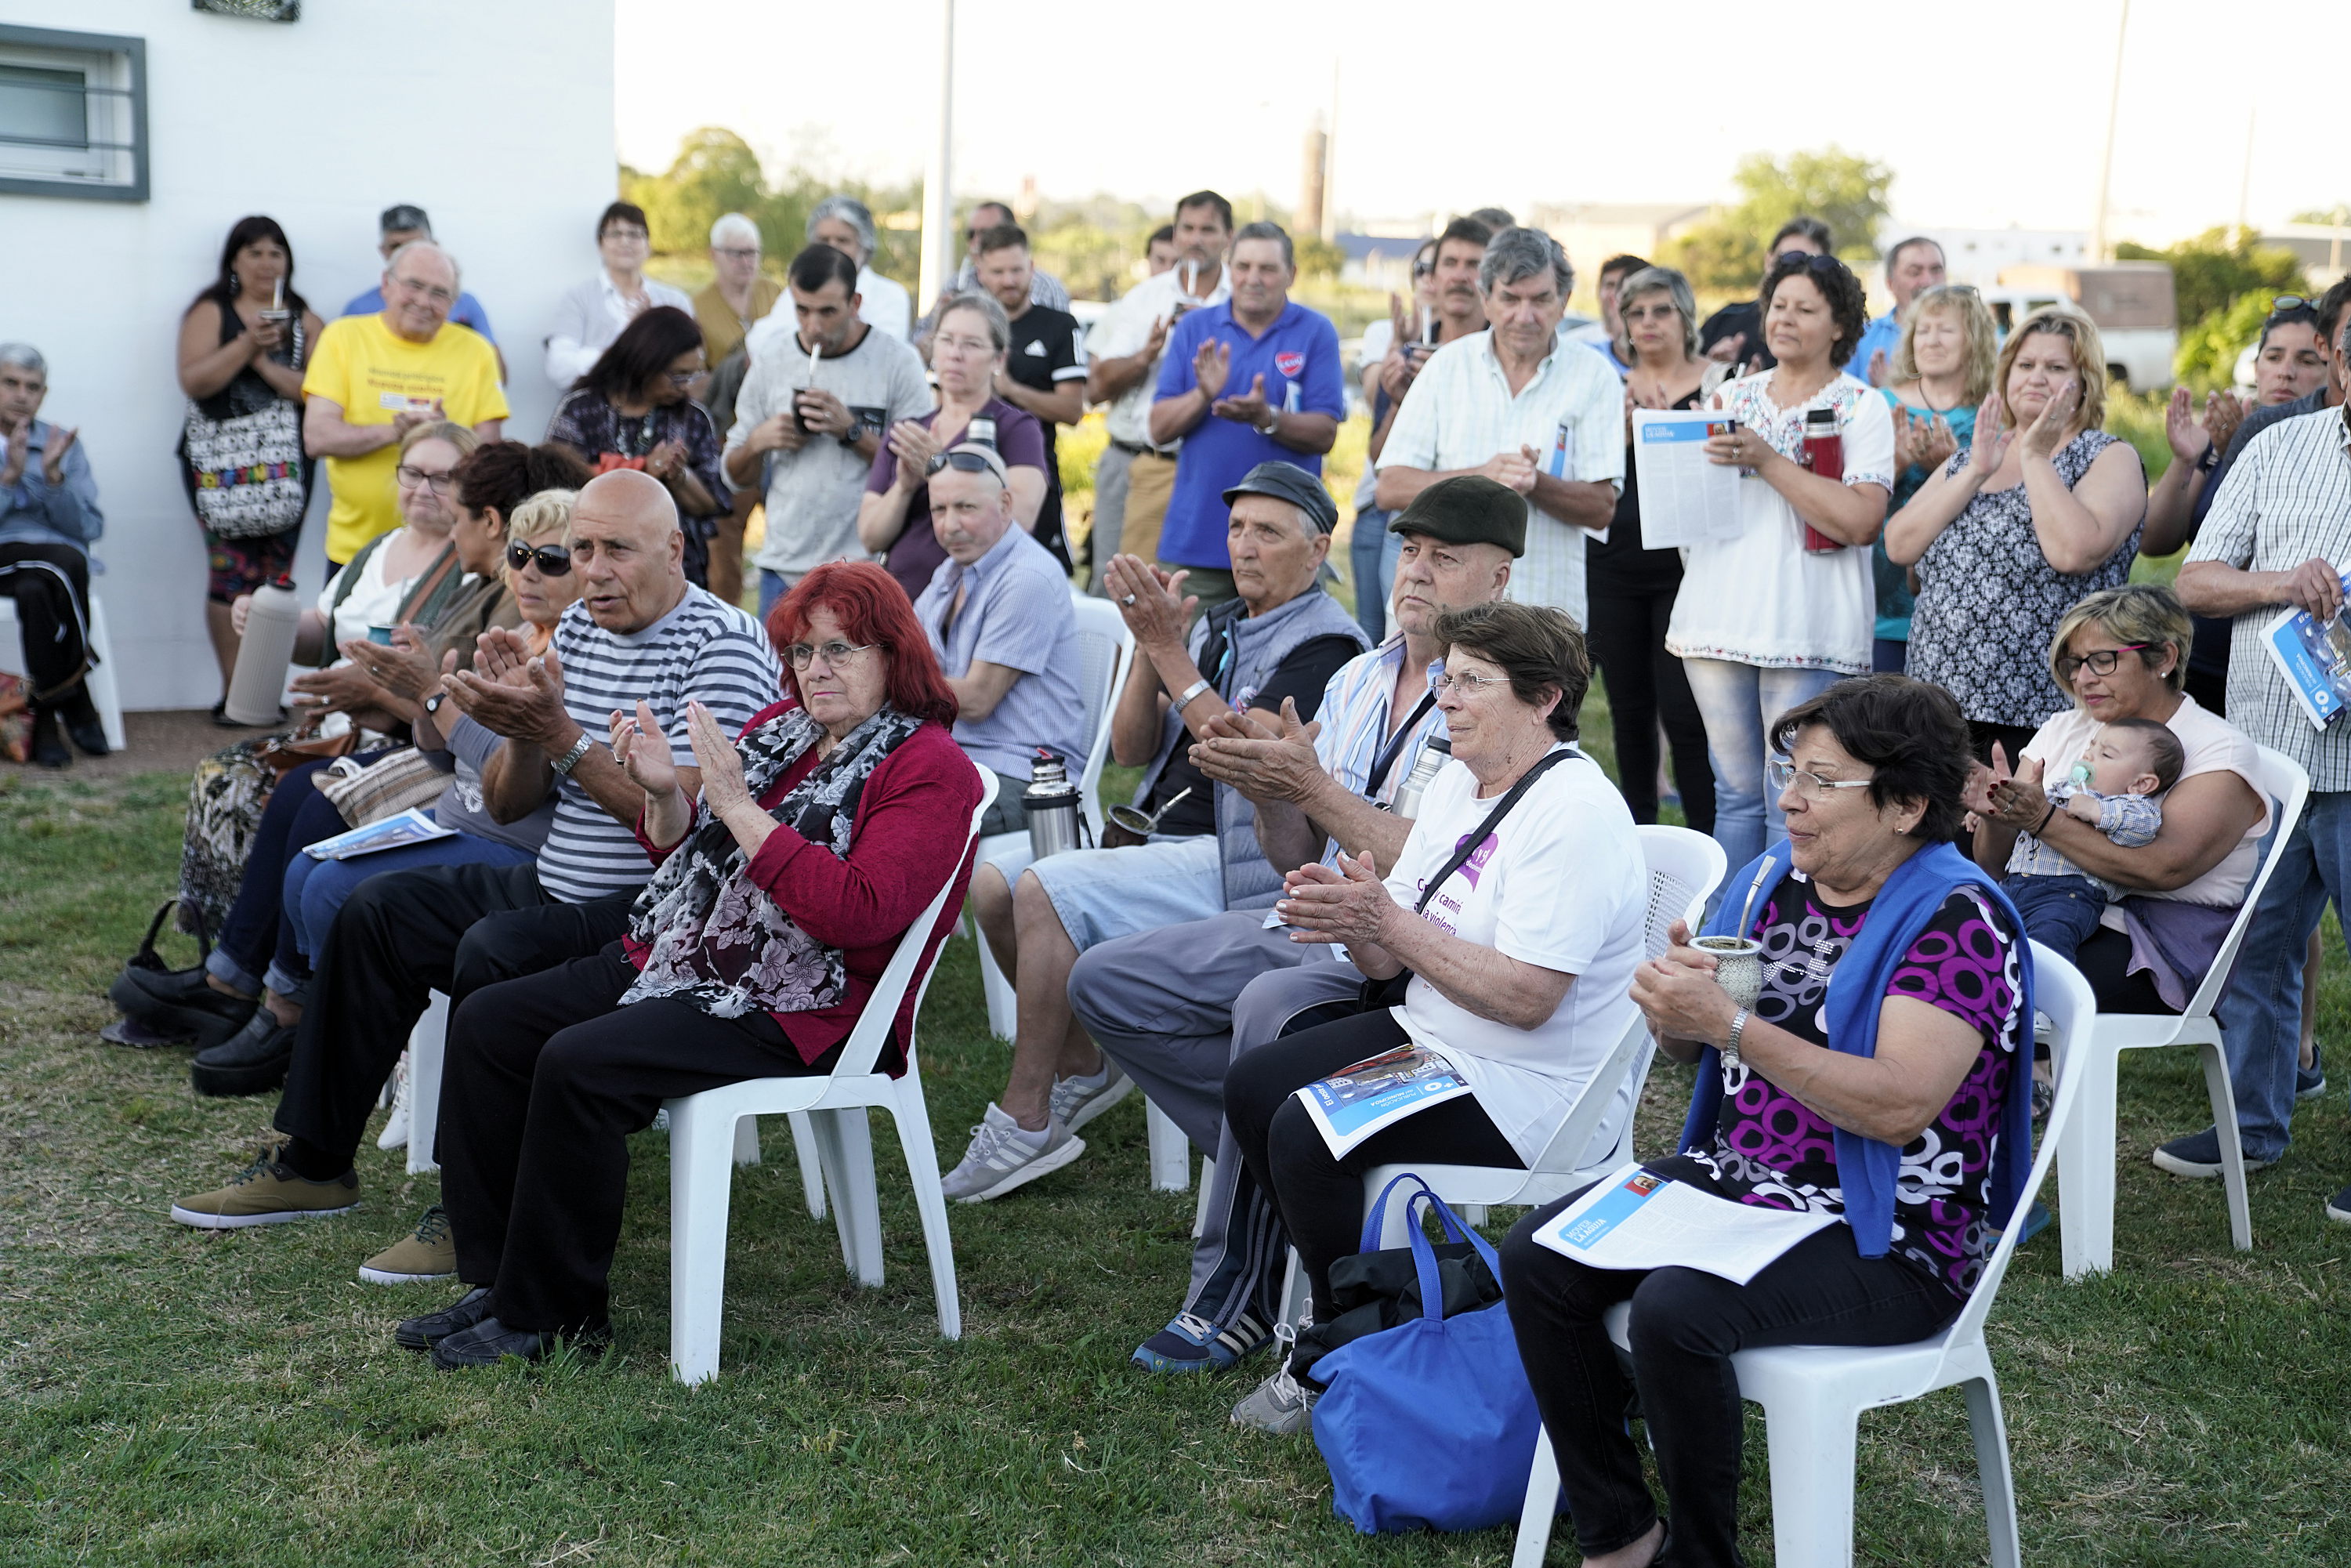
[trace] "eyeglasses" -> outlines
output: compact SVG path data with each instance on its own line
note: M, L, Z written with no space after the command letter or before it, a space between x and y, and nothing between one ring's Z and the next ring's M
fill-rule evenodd
M643 242L649 239L648 230L630 225L615 224L607 227L601 235L599 239L617 239L626 242Z
M525 570L535 562L543 575L552 577L567 576L572 570L572 559L567 548L560 546L542 546L535 548L519 541L512 541L507 546L506 558L508 568L518 572Z
M665 372L669 383L674 387L684 388L704 372L700 370Z
M1412 265L1412 275L1416 277L1431 276L1436 269L1434 262L1416 260Z
M2098 676L2111 674L2118 666L2122 653L2144 650L2148 644L2139 643L2124 645L2118 648L2096 650L2079 657L2069 655L2062 656L2055 661L2054 669L2059 680L2069 683L2085 666Z
M1464 674L1440 674L1430 677L1430 690L1438 693L1457 691L1465 697L1471 697L1489 687L1510 684L1508 675L1484 676Z
M1797 770L1791 760L1774 758L1766 763L1766 778L1775 790L1785 791L1792 786L1799 798L1808 801L1817 801L1825 799L1830 791L1863 788L1874 782L1874 779L1826 779L1813 772Z
M961 452L946 452L934 455L926 465L925 478L935 476L950 467L961 472L995 474L995 467L986 458L976 453Z
M398 483L405 488L425 487L437 496L447 496L454 480L454 470L434 474L409 465L402 465L395 471Z
M404 290L421 297L435 304L447 305L454 302L455 296L453 291L435 286L424 284L410 279L395 277L392 280L395 285Z
M731 260L758 259L762 253L759 247L717 247L715 251L716 255Z
M852 645L835 640L816 646L799 642L790 645L784 651L791 667L797 670L804 670L819 656L822 656L829 667L839 669L851 659L871 650L873 645Z

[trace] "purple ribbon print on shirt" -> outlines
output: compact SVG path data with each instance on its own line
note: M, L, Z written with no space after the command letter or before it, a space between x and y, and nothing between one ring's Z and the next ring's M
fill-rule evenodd
M1477 886L1482 870L1499 852L1499 833L1490 833L1468 856L1460 868L1459 873L1473 889ZM1457 841L1456 851L1468 841L1468 834Z

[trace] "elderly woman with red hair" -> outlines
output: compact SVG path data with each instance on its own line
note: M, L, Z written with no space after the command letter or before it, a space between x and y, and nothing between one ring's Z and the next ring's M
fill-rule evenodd
M610 1342L607 1278L622 1218L629 1134L648 1126L663 1101L752 1078L830 1072L893 948L938 890L938 872L962 856L980 780L948 733L956 707L905 594L883 570L866 562L815 568L769 613L768 634L785 655L784 700L759 711L732 744L705 708L689 706L690 740L701 774L699 800L686 796L648 707L612 716L611 748L647 797L637 834L659 868L636 902L628 936L594 955L468 995L450 1026L437 1152L465 1296L448 1310L402 1322L396 1337L445 1368L542 1357L561 1339L591 1352ZM882 1065L900 1072L912 1026L913 997L902 1008ZM966 860L930 946L943 940L970 867Z

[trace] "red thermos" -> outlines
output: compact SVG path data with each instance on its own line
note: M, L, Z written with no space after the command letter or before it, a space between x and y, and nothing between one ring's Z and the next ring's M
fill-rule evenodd
M1814 408L1806 413L1802 447L1802 465L1810 472L1842 482L1844 468L1842 442L1834 408ZM1808 524L1804 528L1804 548L1808 553L1831 554L1845 547L1839 541Z

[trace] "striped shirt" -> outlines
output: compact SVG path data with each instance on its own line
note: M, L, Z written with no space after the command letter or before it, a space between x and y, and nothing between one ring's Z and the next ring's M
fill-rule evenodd
M632 633L612 633L595 623L580 602L567 609L555 632L554 646L562 668L566 712L594 738L608 735L612 712L647 701L680 766L696 766L688 739L685 708L689 700L703 703L730 736L737 734L756 713L775 702L781 688L779 666L763 629L749 614L690 584L681 603L656 622ZM557 810L538 860L540 884L556 900L577 903L643 885L653 870L631 824L617 821L598 805L574 779L560 781Z
M1567 482L1606 483L1622 491L1625 452L1623 384L1605 361L1578 344L1558 340L1525 386L1513 396L1488 330L1447 343L1428 358L1397 411L1377 466L1447 472L1479 468L1500 454L1533 448L1539 472ZM1524 555L1514 569L1508 596L1513 601L1562 609L1583 625L1587 623L1583 530L1530 506Z
M2252 439L2224 479L2187 560L2215 561L2243 570L2289 572L2313 559L2324 559L2340 571L2351 568L2351 430L2343 409L2330 409L2278 422ZM2248 612L2234 619L2232 640L2244 639L2229 661L2228 720L2252 739L2287 755L2309 771L2314 791L2351 791L2351 725L2321 730L2313 726L2273 661L2258 651L2255 642L2296 610L2279 605Z
M1391 704L1405 651L1405 637L1398 632L1379 646L1350 660L1330 677L1316 716L1322 727L1315 742L1318 762L1344 789L1391 802L1428 738L1445 735L1443 715L1432 705L1413 723L1376 792L1370 778L1390 736ZM1325 862L1335 867L1340 848L1334 840L1326 847ZM1416 706L1422 688L1416 682L1410 686Z

